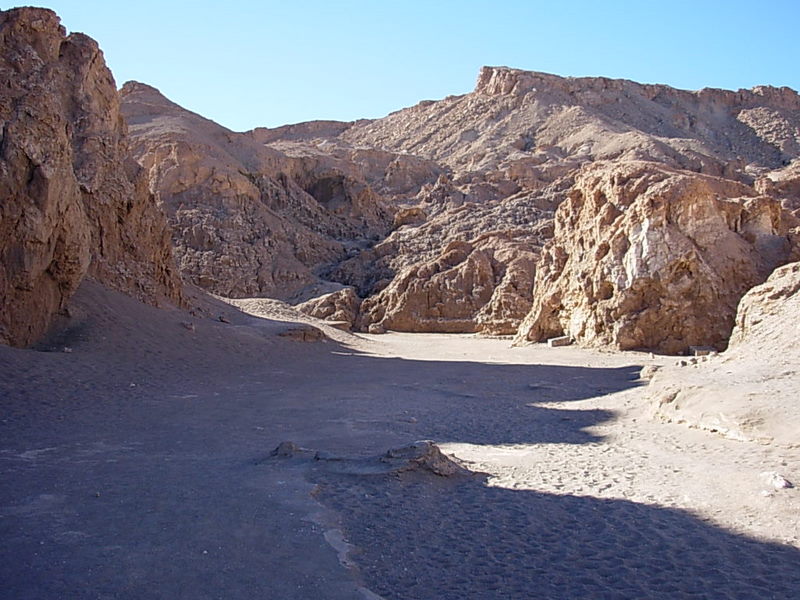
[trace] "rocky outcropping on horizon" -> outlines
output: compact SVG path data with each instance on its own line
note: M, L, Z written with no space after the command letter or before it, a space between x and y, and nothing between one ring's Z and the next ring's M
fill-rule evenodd
M643 347L676 353L692 345L726 345L739 297L796 252L795 218L800 202L795 180L800 158L800 99L794 90L764 86L736 92L709 89L693 92L606 78L567 78L500 67L483 68L473 93L424 102L381 119L344 123L308 123L252 133L270 149L310 155L327 155L356 164L395 212L393 232L376 244L319 269L324 278L355 288L364 300L355 324L362 330L442 331L517 334L518 341L540 339L566 331L580 342L623 348ZM391 187L383 167L365 159L372 151L411 157L438 167L436 182L415 179L415 186ZM592 199L605 191L585 189L603 180L611 200ZM553 234L553 212L561 205L556 239L540 250ZM626 273L610 290L601 289L613 274ZM601 253L610 240L614 242L614 252Z
M420 103L379 119L350 122L318 121L236 133L179 106L148 85L129 81L118 95L95 42L80 34L66 35L52 11L20 8L3 14L4 67L11 85L0 106L4 121L2 185L11 201L3 204L3 338L24 345L39 336L85 274L149 301L180 299L180 284L171 262L172 250L184 280L227 297L272 297L296 303L301 310L366 331L474 332L515 336L519 343L565 334L583 344L680 352L693 345L726 346L739 298L778 266L798 257L800 198L800 96L788 88L689 91L606 78L568 78L501 67L483 67L473 93ZM166 213L169 231L153 201Z
M153 304L181 301L181 283L173 262L169 235L164 218L148 189L140 168L128 153L125 122L121 119L115 82L95 41L79 32L67 35L54 12L45 9L21 8L0 13L0 71L6 83L0 92L0 121L3 125L0 147L0 341L4 343L25 347L44 335L55 313L63 307L85 276Z

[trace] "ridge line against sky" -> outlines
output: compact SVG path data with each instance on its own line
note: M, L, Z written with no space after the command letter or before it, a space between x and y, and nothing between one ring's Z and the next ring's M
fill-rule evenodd
M226 2L142 0L132 3L91 0L53 0L41 5L56 11L69 32L80 31L98 40L119 87L131 78L153 86L179 104L236 131L318 119L347 120L377 118L420 101L471 92L481 65L506 66L567 76L604 76L690 89L712 87L736 90L763 84L800 89L800 35L800 3L795 0L765 0L759 4L737 0L675 0L669 3L647 3L622 0L555 2L508 0L371 1L357 0L288 2L230 0Z

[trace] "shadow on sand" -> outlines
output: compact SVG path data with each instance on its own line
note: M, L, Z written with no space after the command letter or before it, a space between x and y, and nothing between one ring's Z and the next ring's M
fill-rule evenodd
M350 577L307 518L308 508L285 490L294 485L296 498L309 496L302 473L284 463L256 461L284 439L341 454L372 455L419 438L477 444L602 443L585 429L614 416L607 411L545 409L536 402L563 403L634 387L638 367L612 369L406 360L342 354L337 344L299 344L265 356L243 342L226 342L225 353L210 354L199 335L170 348L141 346L136 323L130 325L131 349L114 348L113 369L104 368L107 351L78 346L73 354L3 352L0 448L0 598L348 598L353 588L333 583L332 577ZM347 536L357 549L353 556L370 588L389 599L506 598L795 598L800 587L800 551L731 534L679 511L614 501L497 489L478 478L453 480L418 474L396 477L309 472L321 485L319 499L339 512ZM222 338L208 338L218 348Z
M348 541L358 549L352 555L370 589L388 599L416 599L640 598L796 598L800 585L800 552L791 547L752 540L709 525L685 512L622 501L547 494L487 487L482 480L447 479L423 472L393 476L324 475L319 499L340 512Z
M792 547L750 539L709 524L684 511L629 502L488 487L484 477L450 479L423 472L394 475L358 475L318 471L311 477L321 485L318 499L341 514L345 535L354 547L353 557L370 589L388 599L659 598L796 598L800 585L800 552ZM551 406L637 386L638 367L599 369L552 366L499 365L356 358L352 361L377 377L407 374L413 383L400 384L396 403L418 419L406 440L426 438L476 444L597 443L601 441L585 429L614 416L605 410L557 410ZM396 432L401 423L371 423L371 427ZM531 406L531 402L548 402L548 408Z

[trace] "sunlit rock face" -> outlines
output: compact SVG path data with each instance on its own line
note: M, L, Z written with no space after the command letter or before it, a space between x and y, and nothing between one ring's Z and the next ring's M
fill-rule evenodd
M181 302L181 284L173 263L169 236L164 217L148 190L139 166L128 154L125 122L121 119L115 82L95 41L82 34L67 35L56 14L46 9L22 8L0 13L0 71L4 83L0 92L0 120L2 127L0 162L0 342L26 347L44 334L56 312L62 308L87 274L110 287L151 303Z
M722 350L730 336L739 301L748 289L764 281L775 267L789 260L796 251L796 219L773 198L757 195L751 187L730 180L680 171L651 163L633 162L621 164L599 162L584 169L556 215L555 236L542 253L535 280L533 307L520 328L519 339L535 341L566 334L587 345L626 349L647 348L669 353L681 352L693 345L713 345Z
M723 345L730 331L737 297L788 255L776 240L789 225L766 209L770 197L791 214L800 208L795 181L800 140L800 99L794 90L763 86L737 92L707 89L694 92L607 78L568 78L501 67L484 67L472 93L421 103L379 119L348 122L317 121L237 134L181 109L147 86L129 83L123 90L123 107L152 190L169 214L182 273L193 282L223 295L267 295L299 302L332 290L330 283L352 287L360 298L353 326L363 330L445 331L514 334L533 306L537 314L517 339L536 339L556 331L574 331L579 342L675 350L697 343ZM653 165L651 174L641 175L633 193L647 195L649 182L671 189L651 192L685 200L676 202L714 231L725 229L742 240L740 245L719 239L719 249L686 221L675 230L637 207L634 197L608 203L627 214L625 226L632 250L619 255L621 276L610 280L599 263L591 295L612 294L620 304L600 318L582 302L565 301L556 318L544 316L543 296L556 306L557 288L548 289L553 269L567 258L540 251L554 231L554 212L564 201L574 204L585 190L592 163L615 174L645 163ZM665 321L679 287L680 257L685 257L693 278L710 282L708 290L697 292L702 312L714 304L714 326L685 326ZM702 240L697 256L722 254L749 264L719 293L706 258L698 262L687 248ZM753 243L731 220L741 203L744 220L777 219L775 227L762 225ZM668 285L642 283L662 268L676 280ZM560 216L559 235L580 221ZM664 330L663 338L634 330ZM572 254L573 243L562 243L561 250ZM588 268L590 258L570 258Z
M176 255L183 277L202 288L230 297L269 296L287 300L318 281L315 271L320 265L343 260L351 247L359 247L387 234L393 217L381 198L353 171L340 167L339 162L327 157L291 156L257 142L253 134L235 133L174 104L150 86L130 81L122 88L123 112L130 128L134 154L145 169L152 192L166 211L172 229Z

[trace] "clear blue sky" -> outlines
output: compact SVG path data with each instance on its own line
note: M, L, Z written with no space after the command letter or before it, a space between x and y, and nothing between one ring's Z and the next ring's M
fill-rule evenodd
M502 65L569 76L609 76L692 89L715 87L734 89L764 84L800 88L800 0L542 1L405 0L253 1L51 0L44 5L57 11L69 31L83 31L98 40L119 85L132 78L153 85L179 104L236 130L316 119L375 118L418 102L471 91L481 65Z

